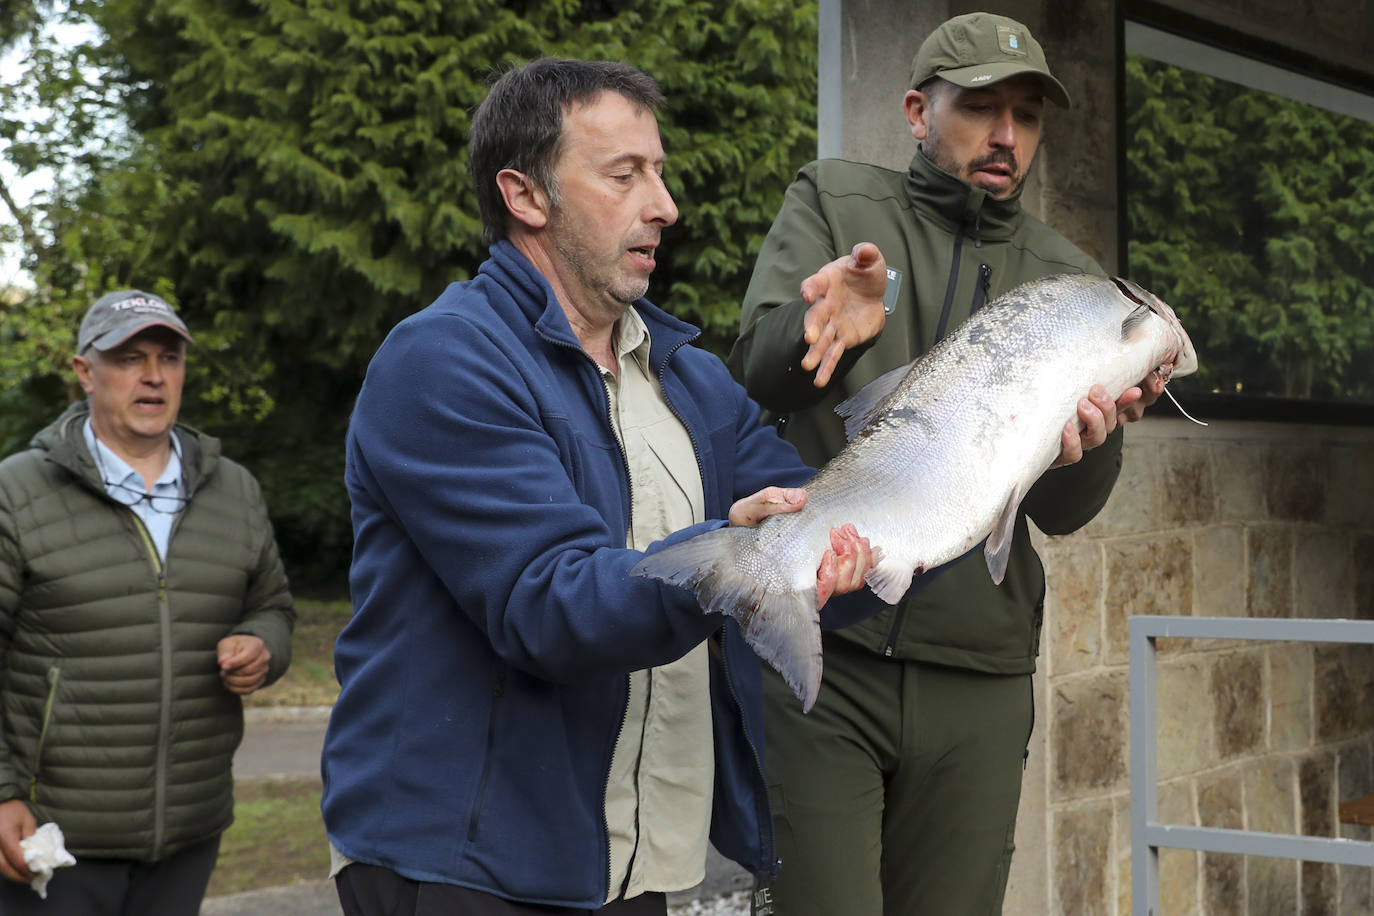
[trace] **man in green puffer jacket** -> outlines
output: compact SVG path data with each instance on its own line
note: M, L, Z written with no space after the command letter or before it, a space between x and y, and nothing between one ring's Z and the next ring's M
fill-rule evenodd
M845 629L824 634L825 677L814 709L806 716L777 676L765 669L766 759L781 872L776 884L756 889L756 914L858 916L999 914L1011 855L1021 776L1033 719L1031 688L1043 608L1044 573L1028 536L1027 517L1047 534L1067 534L1088 522L1105 504L1121 467L1121 422L1137 419L1163 388L1153 376L1115 402L1099 386L1078 404L1082 429L1065 426L1058 465L1032 487L1018 511L1007 573L1000 587L991 581L981 549L972 552L892 610ZM791 186L761 251L744 303L741 335L728 362L733 372L813 467L825 463L845 444L844 424L833 408L880 375L914 360L987 301L1024 282L1059 273L1103 273L1095 261L1020 207L1021 185L1038 147L1045 99L1067 106L1068 96L1025 26L1006 17L978 13L952 18L930 35L918 51L903 109L920 148L905 173L837 159L812 162ZM876 260L877 254L875 243L888 267L887 296L852 311L838 310L804 280L816 266L853 251L856 265Z
M220 836L232 821L232 758L243 734L242 696L278 679L289 665L295 610L258 484L244 468L221 456L217 440L177 423L190 333L167 302L139 290L125 290L97 299L82 322L73 367L89 400L75 404L34 438L29 449L0 462L0 867L0 910L5 914L196 916L216 859ZM77 863L57 870L39 897L20 844L46 822L56 822Z

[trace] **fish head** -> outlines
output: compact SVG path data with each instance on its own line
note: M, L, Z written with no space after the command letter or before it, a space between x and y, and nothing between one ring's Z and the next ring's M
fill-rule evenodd
M1157 370L1166 382L1172 377L1190 375L1198 369L1198 360L1195 348L1173 309L1160 298L1132 281L1119 277L1111 277L1112 281L1122 295L1139 307L1143 306L1165 323L1164 346Z

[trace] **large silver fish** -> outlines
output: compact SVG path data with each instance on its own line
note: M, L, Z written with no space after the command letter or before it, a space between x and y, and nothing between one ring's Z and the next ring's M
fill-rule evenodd
M800 512L771 516L757 527L721 527L644 558L631 573L694 589L702 608L734 616L757 654L776 668L809 711L819 690L822 664L815 577L832 528L852 522L883 556L867 576L868 586L887 603L897 604L917 575L964 554L982 540L990 576L999 584L1005 572L1016 514L1024 494L1059 455L1061 431L1093 384L1100 384L1115 398L1157 369L1165 379L1197 370L1197 354L1171 307L1128 279L1077 274L1056 276L1024 284L995 299L920 358L875 380L836 409L845 420L849 443L807 483L808 501Z

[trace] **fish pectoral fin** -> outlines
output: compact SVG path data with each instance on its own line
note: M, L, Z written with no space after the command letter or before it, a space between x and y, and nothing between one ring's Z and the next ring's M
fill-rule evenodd
M866 575L865 580L870 589L888 604L896 605L910 587L913 578L917 573L916 569L885 558L876 565L870 568Z
M739 621L746 641L760 658L777 670L802 703L803 712L808 712L816 700L821 682L822 664L822 648L819 610L816 605L817 596L814 587L806 590L783 592L764 592L757 596L757 605L744 615L728 612Z
M1018 482L1013 489L985 543L984 552L989 572L994 582L1000 585L1005 575L1019 507L1022 495L1022 485Z

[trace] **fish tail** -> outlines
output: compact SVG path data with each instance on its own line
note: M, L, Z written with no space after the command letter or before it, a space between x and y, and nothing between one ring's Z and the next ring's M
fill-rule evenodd
M771 588L741 571L735 560L753 539L753 528L725 527L711 531L646 556L631 570L631 574L694 590L699 604L705 611L725 614L737 620L746 641L756 654L775 669L802 702L805 712L814 704L821 682L822 648L815 587L799 590Z

